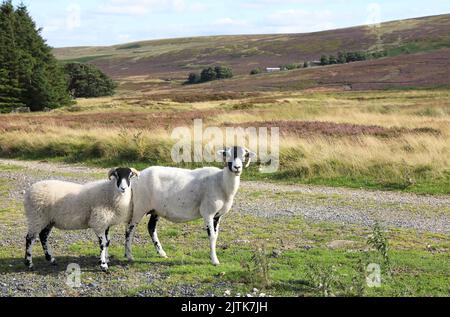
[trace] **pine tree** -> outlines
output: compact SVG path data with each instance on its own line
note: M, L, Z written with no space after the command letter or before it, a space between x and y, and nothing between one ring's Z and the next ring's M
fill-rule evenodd
M69 90L74 97L82 97L86 98L93 97L108 96L113 95L116 85L110 78L96 67L94 65L78 63L69 63L65 65L65 71L69 78Z
M203 69L203 71L201 73L201 82L203 82L212 81L217 79L217 74L214 68L210 67Z
M70 100L67 87L67 81L62 67L52 54L51 47L47 45L41 34L41 29L37 29L35 24L24 5L20 5L15 12L16 16L16 24L17 44L21 53L18 57L21 59L20 78L20 82L24 91L23 100L33 111L43 110L45 107L50 108L56 108L60 106L68 104Z
M0 108L7 111L19 106L29 106L33 112L49 108L54 108L69 104L71 100L67 86L67 80L61 66L52 54L51 49L41 35L41 29L37 29L35 24L24 5L20 5L16 10L10 0L6 0L0 6Z
M19 66L19 60L16 51L16 43L14 31L14 8L12 5L11 1L5 1L0 8L0 112L8 112L17 107L24 106L20 98L21 94L21 90L19 86L18 70Z

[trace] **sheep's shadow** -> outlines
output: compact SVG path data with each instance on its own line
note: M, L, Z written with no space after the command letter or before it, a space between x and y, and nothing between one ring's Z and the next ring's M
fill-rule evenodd
M43 256L33 257L33 268L30 269L25 266L23 258L0 258L0 274L32 273L42 275L55 275L55 276L67 271L70 264L75 264L79 266L82 272L101 272L99 265L99 258L96 256L65 256L55 257L57 263L53 265L46 261ZM189 265L200 265L205 264L204 261L198 260L170 259L155 261L155 258L145 259L136 259L131 262L124 258L119 258L111 255L109 266L113 269L115 266L126 267L133 266L133 264L146 264L150 266L171 267Z
M32 273L42 275L58 275L68 270L71 264L75 264L79 266L82 272L101 272L99 265L99 258L95 256L68 256L56 257L57 264L53 265L46 261L44 257L38 257L33 257L33 268L30 269L25 266L23 258L0 258L0 274ZM111 256L109 267L120 266L124 267L130 264L126 259L122 260Z

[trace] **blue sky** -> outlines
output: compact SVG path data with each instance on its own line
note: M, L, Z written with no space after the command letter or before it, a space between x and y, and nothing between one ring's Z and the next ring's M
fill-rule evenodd
M380 0L376 1L344 0L236 0L219 1L199 0L81 0L77 1L55 0L20 0L12 2L16 4L23 2L27 5L38 26L43 28L43 35L53 47L95 45L108 45L143 40L191 36L234 34L289 33L310 32L421 16L450 13L450 0L402 0L396 1Z

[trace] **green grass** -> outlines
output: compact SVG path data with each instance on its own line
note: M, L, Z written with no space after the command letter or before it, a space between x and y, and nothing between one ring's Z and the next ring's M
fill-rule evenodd
M302 170L295 170L281 171L271 174L262 174L253 169L248 174L243 176L243 179L251 180L270 181L292 184L299 184L316 185L336 187L361 188L376 190L397 191L409 192L419 194L446 195L450 194L450 170L446 172L441 176L424 176L419 173L411 175L415 178L415 182L411 184L402 178L385 176L384 178L379 178L378 173L374 175L369 173L356 175L341 176L339 175L333 177L318 175L305 175L299 176Z
M0 162L0 172L13 172L20 171L24 169L24 167L12 164L1 164Z

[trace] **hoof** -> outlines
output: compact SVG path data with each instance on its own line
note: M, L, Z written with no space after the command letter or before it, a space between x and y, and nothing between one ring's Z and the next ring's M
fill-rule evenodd
M134 257L126 257L129 263L130 261L130 263L134 262Z
M30 261L26 259L24 261L25 266L29 269L31 269L29 270L33 269L33 263Z
M164 252L161 252L159 253L160 257L164 258L168 258L167 254L163 251Z
M217 260L218 261L212 261L212 264L215 266L219 266L220 264L221 263Z
M53 266L57 266L58 264L54 258L53 257L50 261L50 264Z
M101 266L100 265L102 271L104 272L108 272L108 265L106 263L102 263Z

